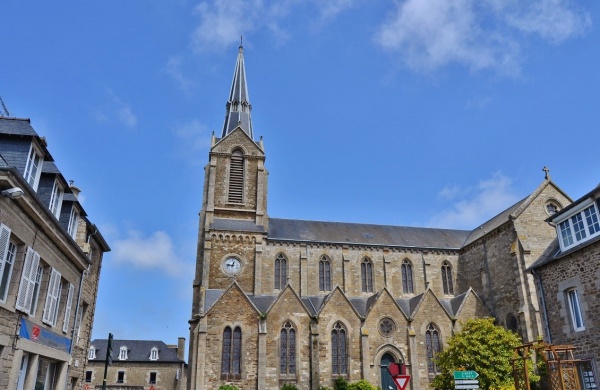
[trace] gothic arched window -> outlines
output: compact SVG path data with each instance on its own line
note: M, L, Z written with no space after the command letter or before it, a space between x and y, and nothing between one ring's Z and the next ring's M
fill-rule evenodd
M232 152L230 163L229 172L229 185L228 202L235 203L243 203L244 174L244 162L243 153L241 149L237 149Z
M337 322L334 326L331 333L332 362L332 375L337 376L343 375L347 375L347 347L346 330L340 322Z
M274 277L275 281L274 286L275 289L283 289L287 284L287 263L286 259L284 255L280 253L277 256L275 260Z
M223 334L222 349L222 356L221 379L239 379L241 374L241 331L240 327L237 327L232 331L231 327L227 326L224 330Z
M434 375L438 373L438 368L434 361L435 356L441 351L441 346L438 328L431 322L427 327L425 334L427 354L428 368L429 374Z
M441 271L443 287L443 291L444 295L452 295L454 294L453 290L452 273L452 268L451 264L447 261L444 261L442 264Z
M413 277L412 266L411 262L407 259L405 259L402 264L401 267L402 280L403 292L406 294L410 294L414 293L413 282Z
M331 265L329 259L324 254L319 261L319 291L331 291Z
M296 371L296 332L292 324L288 321L283 326L280 333L280 375L295 375Z
M372 263L368 258L364 258L361 264L361 270L362 288L362 292L373 292L373 284Z

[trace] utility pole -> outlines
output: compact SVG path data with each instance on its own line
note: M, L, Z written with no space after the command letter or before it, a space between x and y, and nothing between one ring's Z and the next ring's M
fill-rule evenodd
M113 334L109 333L107 345L106 355L105 362L104 375L103 379L102 390L106 390L107 373L108 365L112 364L112 348Z

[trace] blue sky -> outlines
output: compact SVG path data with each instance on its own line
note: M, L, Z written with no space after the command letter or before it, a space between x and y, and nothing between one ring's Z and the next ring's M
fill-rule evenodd
M187 338L203 177L212 130L219 134L242 33L255 136L264 137L269 175L268 213L271 217L471 229L533 191L545 178L541 168L548 165L553 180L575 200L599 183L600 107L600 2L589 0L414 0L380 1L356 0L255 0L185 1L22 2L9 0L2 3L0 93L11 116L28 117L39 134L46 137L59 169L82 190L82 201L91 221L97 223L113 250L104 257L94 332L95 339L112 332L118 339L159 339L173 344L179 335Z

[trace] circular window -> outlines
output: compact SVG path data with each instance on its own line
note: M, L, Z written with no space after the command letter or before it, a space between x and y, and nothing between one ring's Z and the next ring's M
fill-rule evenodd
M547 201L545 205L545 210L548 215L551 216L560 211L561 207L559 203L553 200L549 200L551 201Z
M378 328L380 333L384 336L388 337L392 336L396 329L396 326L394 321L390 318L384 318L380 320Z

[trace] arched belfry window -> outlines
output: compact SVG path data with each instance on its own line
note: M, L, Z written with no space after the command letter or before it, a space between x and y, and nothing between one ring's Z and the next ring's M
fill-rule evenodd
M274 277L275 281L274 286L275 289L283 289L287 284L287 263L286 259L284 255L280 253L276 256L274 267Z
M327 256L323 255L319 262L319 291L331 291L331 264Z
M235 203L243 203L244 174L244 159L242 150L237 149L232 152L230 163L229 174L229 185L228 202Z
M228 325L224 330L222 344L222 356L221 379L241 379L241 342L242 336L240 327L236 327L232 330Z
M451 265L448 261L444 261L442 264L441 270L443 289L443 293L446 295L452 295L454 294L453 290L452 271L452 267Z
M296 332L290 321L287 321L283 326L280 333L280 374L284 376L287 375L296 375Z
M361 270L362 288L362 292L373 292L373 282L372 263L368 258L364 258L361 264Z
M427 327L425 334L427 354L428 368L429 374L434 375L439 372L438 368L435 363L434 359L437 354L441 351L441 346L438 327L431 323Z
M332 375L336 376L347 375L347 333L343 325L338 321L334 326L331 333L332 362Z
M402 282L403 292L406 294L410 294L414 293L413 280L413 275L412 266L411 262L406 258L401 265Z

